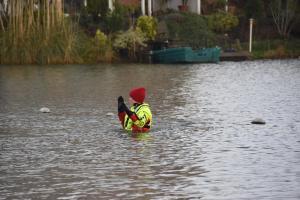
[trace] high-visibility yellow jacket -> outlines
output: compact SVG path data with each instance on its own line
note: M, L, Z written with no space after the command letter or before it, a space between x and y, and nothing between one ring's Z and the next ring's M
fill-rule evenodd
M141 104L136 104L132 106L131 105L130 111L134 113L132 114L134 115L128 116L125 112L119 113L119 118L121 122L124 129L128 131L131 131L135 133L143 132L147 132L150 130L152 123L152 115L149 104L145 103Z

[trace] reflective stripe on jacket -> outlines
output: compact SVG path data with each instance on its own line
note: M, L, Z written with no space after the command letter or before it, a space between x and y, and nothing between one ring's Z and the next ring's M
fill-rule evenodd
M137 120L133 121L127 114L125 117L123 126L125 130L135 132L147 132L151 128L152 120L152 114L149 105L145 103L141 104L138 104L131 106L130 110L134 113L136 114Z

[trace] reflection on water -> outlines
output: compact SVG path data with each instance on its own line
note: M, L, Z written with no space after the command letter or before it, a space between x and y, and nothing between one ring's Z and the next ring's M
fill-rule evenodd
M268 61L191 65L135 65L69 66L0 66L0 183L1 199L200 199L300 199L300 173L300 61L296 60ZM111 112L116 113L116 97L120 95L127 96L127 92L134 86L145 86L148 90L148 101L151 105L154 116L154 127L148 138L137 140L129 137L121 131L116 116L106 115ZM251 120L258 117L263 118L267 125L251 125ZM52 112L47 114L39 112L40 107L49 107Z

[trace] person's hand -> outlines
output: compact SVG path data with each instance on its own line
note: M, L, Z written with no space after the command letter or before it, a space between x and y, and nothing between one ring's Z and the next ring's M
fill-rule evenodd
M124 100L122 96L119 96L118 99L118 104L124 103Z
M133 115L133 111L132 113L129 108L125 105L124 100L122 96L119 96L118 99L118 112L121 113L119 112L123 112L125 111L128 116L131 117Z
M118 112L121 113L119 112L124 112L125 111L124 108L125 105L124 100L122 96L119 96L118 99Z

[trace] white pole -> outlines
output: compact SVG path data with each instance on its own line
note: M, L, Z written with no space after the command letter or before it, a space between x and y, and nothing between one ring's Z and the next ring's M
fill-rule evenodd
M141 0L141 7L142 15L145 15L145 0Z
M148 16L151 16L152 14L152 0L148 0Z
M113 0L109 0L108 3L110 11L113 11L114 9Z
M197 0L197 14L201 15L201 0Z
M7 8L8 0L4 0L4 8L2 9L6 10Z
M228 12L228 0L226 0L225 5L225 12Z
M84 0L84 6L87 7L87 0Z
M252 50L252 39L253 25L253 20L254 19L250 18L250 31L249 35L250 33L249 38L249 51L251 54Z

